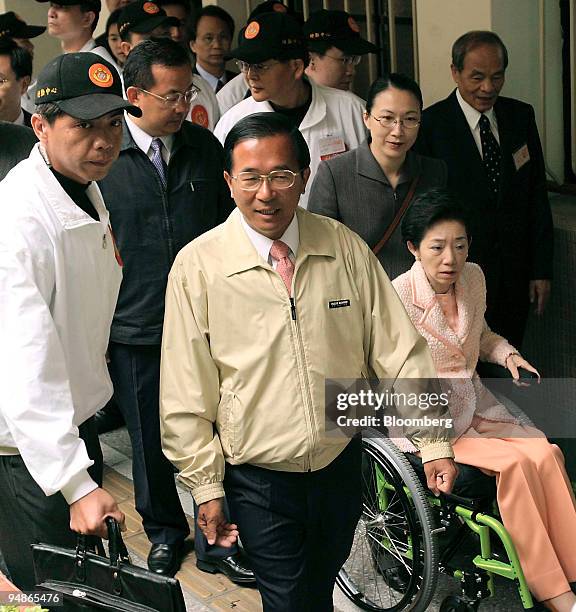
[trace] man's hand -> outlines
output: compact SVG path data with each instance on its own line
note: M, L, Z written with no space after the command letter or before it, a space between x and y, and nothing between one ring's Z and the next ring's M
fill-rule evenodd
M109 516L113 517L119 524L122 530L124 530L125 515L119 508L114 498L104 488L97 488L70 505L70 526L71 530L84 535L94 535L107 538L108 534L105 518Z
M206 537L208 544L229 547L236 543L239 535L237 525L226 522L223 511L222 504L222 498L217 498L201 504L198 507L197 524Z
M437 498L441 493L449 493L451 492L458 474L458 468L452 458L443 458L424 463L423 465L427 480L427 486Z
M547 280L532 280L529 284L529 298L531 304L536 304L535 309L535 313L538 315L542 315L544 311L550 295L551 289L551 281Z

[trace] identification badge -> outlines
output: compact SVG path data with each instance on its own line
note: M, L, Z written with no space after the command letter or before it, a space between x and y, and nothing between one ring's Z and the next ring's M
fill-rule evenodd
M342 153L346 152L346 145L342 137L338 136L327 136L319 140L320 160L326 160L332 158Z
M350 306L350 300L346 299L340 299L342 300L337 300L329 301L329 309L348 307Z
M522 146L513 153L513 158L515 166L517 171L529 161L530 161L530 156L527 144L525 144Z

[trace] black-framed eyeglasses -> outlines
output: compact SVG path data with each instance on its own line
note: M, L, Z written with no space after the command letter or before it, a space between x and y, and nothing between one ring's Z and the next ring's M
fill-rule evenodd
M358 66L361 61L362 56L356 55L346 55L340 58L331 55L325 54L323 56L339 62L347 66Z
M183 93L180 92L167 94L166 96L162 96L139 87L139 90L160 100L167 106L178 106L183 100L186 105L189 105L197 96L201 90L195 86Z
M231 175L232 179L236 180L240 189L247 191L255 191L260 188L264 180L267 180L272 188L281 190L290 188L295 184L296 178L302 171L294 172L290 170L274 170L267 174L261 174L254 172L241 172L235 176Z
M268 70L275 65L281 63L278 61L274 61L268 64L262 63L257 63L251 64L240 60L236 60L235 63L239 70L244 73L248 73L248 71L252 71L254 73L260 73L264 72Z
M408 117L402 118L391 116L392 115L387 116L377 117L373 115L369 115L376 121L379 122L382 127L392 127L398 124L403 127L407 129L416 129L420 124L422 120L418 117Z

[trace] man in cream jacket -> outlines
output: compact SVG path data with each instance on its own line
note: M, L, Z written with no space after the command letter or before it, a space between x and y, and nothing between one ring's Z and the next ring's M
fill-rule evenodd
M310 174L310 154L301 134L285 117L275 113L260 113L243 119L230 131L225 144L225 176L237 206L226 222L190 243L179 253L171 271L167 291L162 353L161 388L161 419L164 452L180 471L180 479L190 488L199 508L197 519L210 542L231 543L240 535L253 567L266 611L331 611L335 577L349 553L361 506L360 440L325 435L324 387L326 378L435 378L435 372L427 345L413 327L380 264L362 240L340 223L307 212L297 205ZM449 492L456 474L451 447L440 432L411 431L412 442L419 446L431 489ZM227 524L221 511L224 493L237 524Z

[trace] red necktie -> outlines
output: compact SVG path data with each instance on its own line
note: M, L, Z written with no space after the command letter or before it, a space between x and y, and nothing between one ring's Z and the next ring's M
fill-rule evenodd
M276 270L280 275L287 289L289 295L291 295L292 278L294 271L294 265L288 256L290 251L290 249L287 244L279 240L275 240L271 248L270 253L271 257L278 262L277 265Z

